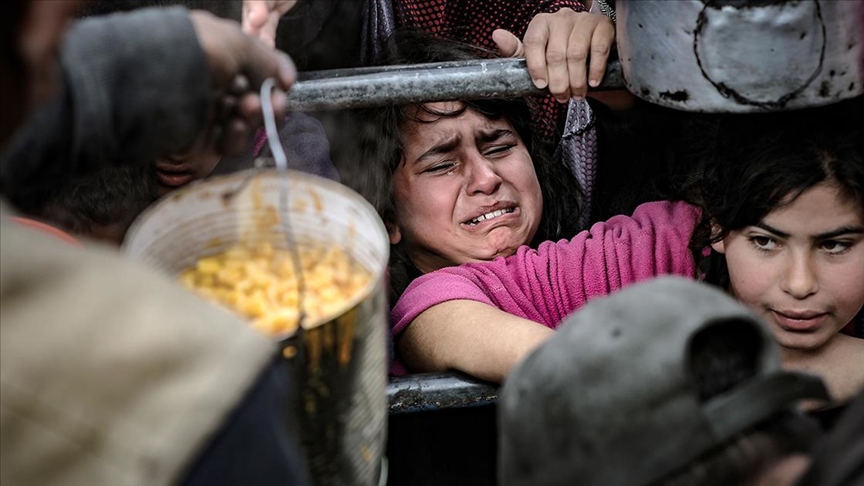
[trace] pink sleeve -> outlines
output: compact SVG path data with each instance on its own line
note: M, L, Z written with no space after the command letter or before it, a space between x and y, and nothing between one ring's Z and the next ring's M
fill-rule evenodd
M617 216L593 226L570 240L543 243L536 251L522 246L515 255L484 263L469 264L444 269L424 275L413 282L402 295L391 312L394 337L398 336L420 313L437 304L451 300L473 300L497 307L504 311L554 328L568 315L594 297L606 295L627 285L656 276L668 274L690 277L695 275L694 262L687 246L700 214L698 209L685 203L663 201L641 204L631 216Z

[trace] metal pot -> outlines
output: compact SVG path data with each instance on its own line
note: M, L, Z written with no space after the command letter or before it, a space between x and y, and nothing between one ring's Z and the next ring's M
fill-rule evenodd
M766 112L820 106L859 96L864 90L864 0L786 0L618 0L617 29L619 55L627 88L637 96L656 104L687 111L708 112Z
M389 251L389 240L383 224L372 206L351 189L330 180L295 171L262 170L241 172L202 181L173 192L143 213L131 227L124 244L125 253L164 271L174 278L202 257L222 252L252 234L260 235L255 223L277 209L281 223L274 226L271 233L260 236L285 249L291 241L299 247L306 245L335 245L343 249L372 276L371 282L361 292L345 303L343 311L333 319L305 326L292 335L277 337L288 365L299 382L296 407L288 412L298 415L310 470L316 485L377 485L381 475L387 425L387 312L385 275ZM281 232L287 219L293 238L289 241ZM281 205L283 193L288 199Z

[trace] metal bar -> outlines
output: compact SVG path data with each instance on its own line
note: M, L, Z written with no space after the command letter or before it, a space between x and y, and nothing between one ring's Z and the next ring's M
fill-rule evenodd
M491 404L497 402L498 386L460 373L424 373L391 378L387 388L389 403L390 413L407 413L429 411L476 406Z
M548 91L536 88L532 82L524 59L507 58L412 65L376 67L300 73L300 77L288 94L288 110L293 111L329 110L378 106L389 104L402 104L426 101L439 101L463 99L503 98L545 93ZM610 60L602 84L594 90L618 89L625 85L618 60Z

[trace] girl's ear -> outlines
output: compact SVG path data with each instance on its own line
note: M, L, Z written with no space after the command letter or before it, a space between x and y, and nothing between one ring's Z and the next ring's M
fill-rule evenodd
M725 244L723 239L710 243L713 250L721 254L725 254ZM711 225L711 238L713 242L715 235L719 235L721 232L721 228L716 222L712 220Z
M398 226L395 223L387 222L385 224L389 237L391 245L397 245L401 240L401 232Z

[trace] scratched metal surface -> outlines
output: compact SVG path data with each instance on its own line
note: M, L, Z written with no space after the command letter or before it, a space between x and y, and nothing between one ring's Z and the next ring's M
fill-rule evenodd
M387 389L390 413L409 413L469 407L491 404L498 400L498 386L460 373L422 373L396 377L392 377Z
M508 58L365 68L300 73L299 80L288 93L288 109L296 111L328 110L377 106L391 103L398 104L426 101L440 101L460 99L502 98L547 93L533 85L524 60ZM608 62L606 75L597 90L619 89L624 87L620 64L614 58Z
M617 4L617 32L619 57L628 90L649 102L686 111L744 113L788 110L825 105L861 95L864 89L864 1L789 0L762 0L755 2L736 0L682 0L674 2L651 0L620 0Z

